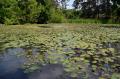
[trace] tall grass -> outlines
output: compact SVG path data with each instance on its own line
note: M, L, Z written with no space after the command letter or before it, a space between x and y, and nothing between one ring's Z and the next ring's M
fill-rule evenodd
M68 23L75 23L88 24L116 24L115 22L114 22L110 19L68 19ZM120 23L117 23L117 25L118 24Z

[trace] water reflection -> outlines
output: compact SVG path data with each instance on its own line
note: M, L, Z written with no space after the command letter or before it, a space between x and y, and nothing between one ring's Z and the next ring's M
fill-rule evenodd
M21 65L25 62L25 58L23 57L24 58L19 58L15 55L18 53L24 52L24 50L20 48L16 48L12 49L8 49L2 52L4 53L0 55L0 79L28 79L26 74L24 72L22 68L21 70Z
M61 51L60 54L56 53L57 50L53 49L51 49L52 54L45 53L44 55L45 57L43 61L48 61L46 64L42 64L41 61L36 61L35 57L39 55L40 56L43 54L40 54L40 49L38 48L10 48L8 49L7 49L2 52L1 51L0 60L0 79L73 79L75 78L70 77L69 74L64 71L64 67L59 63L60 64L49 64L49 59L48 56L53 57L57 57L52 60L60 62L60 59L68 59L73 57L78 57L80 56L82 51L90 51L90 49L72 48L74 49L68 48L63 49L63 52L69 52L74 51L74 53L73 54L69 54L65 53L61 54ZM86 79L100 79L99 78L100 76L106 73L102 70L98 68L98 70L93 72L91 64L87 65L82 65L87 67L84 69L86 70L85 73L81 71L75 79L81 79L85 79L84 75L85 77L86 75ZM31 63L28 66L31 64L36 65L34 66L38 65L38 69L30 73L25 73L25 68L24 70L23 65L25 65L25 63ZM118 42L112 43L108 42L110 43L103 43L103 48L115 48L118 53L119 51L120 53L120 43ZM110 65L108 64L104 64L104 66L107 70L107 72L110 76L111 74L110 69ZM116 60L117 63L120 64L120 59ZM120 68L117 68L119 72ZM81 63L83 62L79 62L77 64ZM120 55L119 53L117 54ZM31 57L26 57L29 56ZM79 69L78 71L80 71Z
M64 69L62 65L58 64L51 64L43 66L40 66L42 67L38 70L31 73L25 73L23 68L22 67L23 64L27 62L28 62L28 60L24 55L20 56L18 56L16 55L24 54L26 50L27 49L19 48L10 48L12 49L8 49L4 51L3 52L0 56L0 79L64 79L62 78L66 79L70 79L70 77L66 76L64 73ZM34 55L38 53L39 53L39 49L37 48L32 48L32 54Z
M51 65L47 65L43 67L40 71L35 72L30 75L29 79L72 79L66 75L65 74L63 66L59 64L49 64Z

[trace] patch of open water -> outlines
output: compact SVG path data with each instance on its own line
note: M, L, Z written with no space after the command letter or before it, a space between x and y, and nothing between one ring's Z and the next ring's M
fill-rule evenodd
M51 64L43 66L41 69L36 71L29 74L28 74L23 71L25 70L21 68L22 65L28 61L26 57L22 56L18 57L17 54L20 54L25 52L26 50L22 48L12 48L4 50L2 54L0 56L0 79L60 79L64 77L64 79L70 79L70 77L65 76L64 73L64 69L62 65L58 64ZM33 48L32 51L33 55L37 53L38 53L39 49L35 48Z

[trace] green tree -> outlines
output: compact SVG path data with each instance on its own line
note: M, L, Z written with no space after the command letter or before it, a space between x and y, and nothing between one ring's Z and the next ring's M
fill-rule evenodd
M57 0L38 0L38 3L42 5L42 10L39 15L38 22L39 23L43 23L56 22L62 22L63 18L64 20L62 12L60 11L59 6Z
M113 4L112 9L112 15L115 22L120 22L120 14L119 16L120 10L120 0L111 0Z
M59 4L58 0L0 0L0 23L7 24L17 24L32 23L41 23L56 22L62 22L62 21L64 18L62 11L60 8L60 4Z
M0 23L11 24L17 24L18 22L17 17L18 19L17 14L19 11L19 9L17 5L17 1L15 0L0 0Z
M111 16L112 7L111 9L112 5L113 4L109 1L111 0L75 0L73 5L75 9L77 9L81 11L82 11L82 16L86 18L94 18L98 17L99 18L104 18L102 17L106 18L110 18Z
M36 23L37 21L38 15L41 11L41 6L39 5L38 4L36 0L19 0L18 3L19 9L20 7L21 12L19 13L20 15L19 19L21 23Z
M67 5L68 7L67 3L71 0L61 0L62 9L67 9Z

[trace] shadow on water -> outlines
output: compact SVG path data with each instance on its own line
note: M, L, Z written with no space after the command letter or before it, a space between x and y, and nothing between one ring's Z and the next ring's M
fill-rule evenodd
M104 68L105 69L108 71L105 71L101 69L99 69L99 66L96 72L95 70L94 73L92 69L92 65L93 64L89 63L89 66L86 68L88 76L88 79L100 79L98 78L106 74L110 75L105 77L107 78L104 79L108 79L110 76L111 75L114 73L120 73L120 58L116 59L115 58L114 64L119 64L119 66L116 66L115 69L111 69L111 65L109 64L103 64ZM115 50L114 55L116 53L119 57L120 55L120 42L104 42L101 44L103 45L99 47L102 48L100 47L105 48L113 48ZM75 55L75 57L78 56L79 57L82 53L82 51L90 51L90 49L85 49L77 48L72 49L75 51L74 57ZM84 79L81 77L82 75L81 73L79 77L80 79ZM92 62L91 59L90 62Z
M44 24L43 26L39 26L37 27L46 28L50 28L52 27L47 25L45 26Z
M101 47L108 48L113 48L118 52L120 52L120 42L106 42L108 43L103 42L103 46Z

